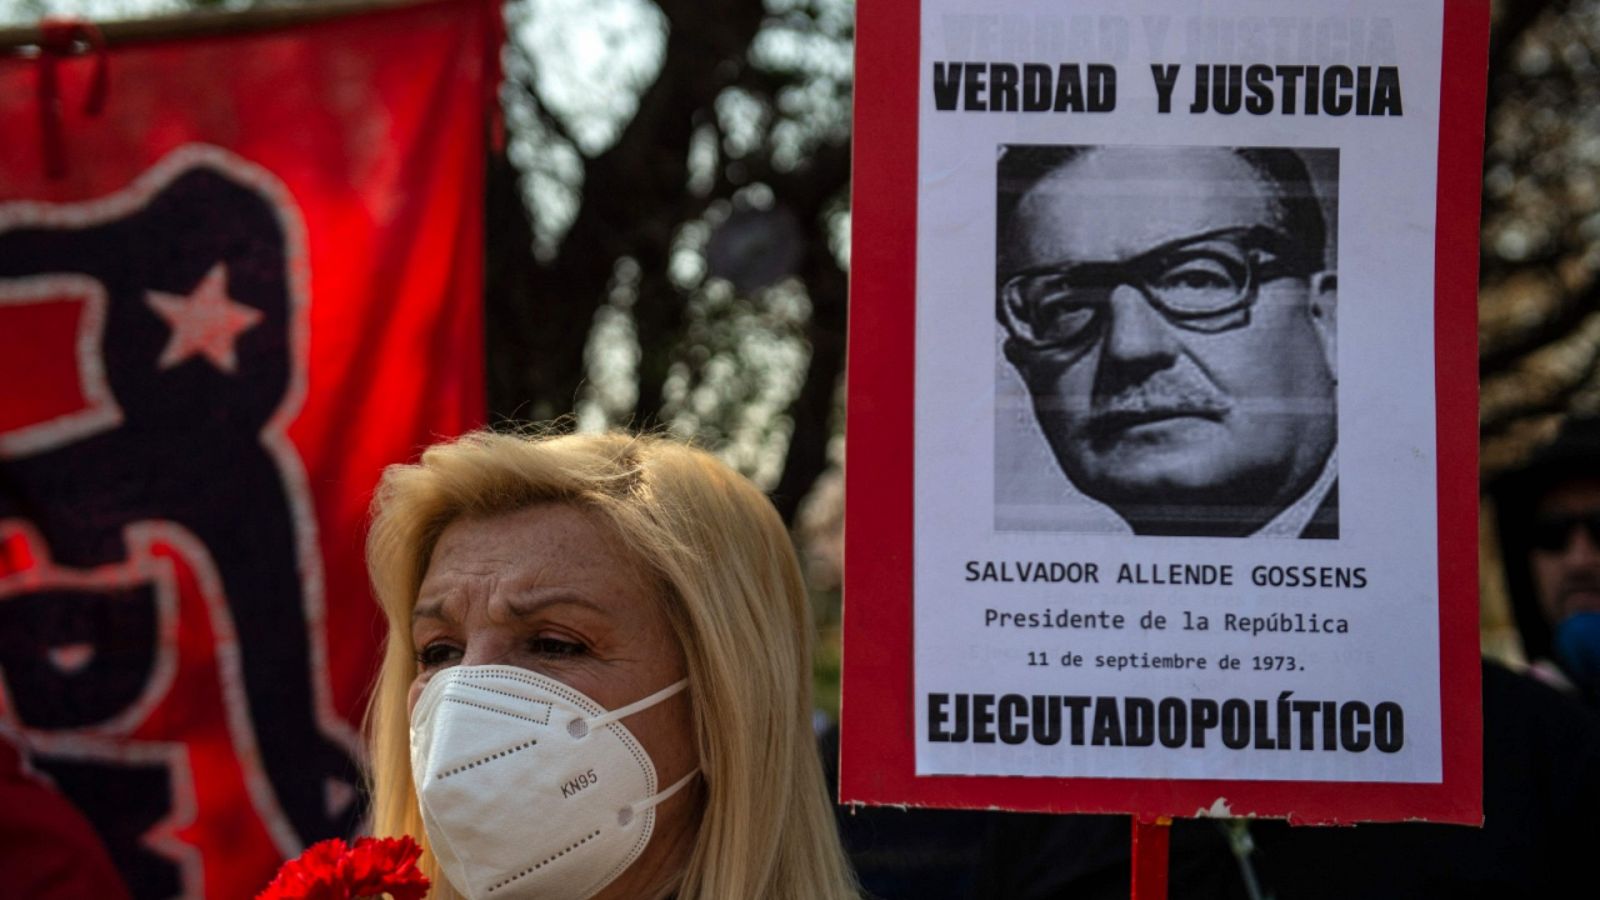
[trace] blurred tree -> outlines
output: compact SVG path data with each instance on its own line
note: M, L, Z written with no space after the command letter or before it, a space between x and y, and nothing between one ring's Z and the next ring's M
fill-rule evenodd
M1517 463L1534 446L1551 437L1567 412L1600 414L1600 160L1600 3L1589 0L1497 2L1491 50L1484 183L1480 326L1482 465L1486 477Z
M580 428L625 423L666 426L704 441L771 490L786 520L826 466L844 353L852 6L840 0L678 0L563 3L558 0L515 0L507 9L512 34L504 99L514 141L491 167L489 333L491 407L497 415L538 420L575 412Z

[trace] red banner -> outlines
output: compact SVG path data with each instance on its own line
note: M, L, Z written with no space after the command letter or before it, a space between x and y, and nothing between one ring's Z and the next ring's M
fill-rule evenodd
M361 563L365 510L381 468L482 420L482 185L488 115L497 83L499 6L474 0L443 0L287 28L114 46L101 57L68 34L37 58L0 61L0 391L0 730L90 823L136 897L253 897L284 859L314 840L353 832L361 820L358 725L383 629Z

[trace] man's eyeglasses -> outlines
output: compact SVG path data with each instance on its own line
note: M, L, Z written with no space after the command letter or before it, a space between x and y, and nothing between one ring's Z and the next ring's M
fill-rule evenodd
M1580 526L1584 528L1591 543L1600 548L1600 509L1584 513L1571 515L1542 517L1534 522L1531 532L1531 543L1534 548L1548 552L1558 552L1566 548L1570 540L1574 529Z
M1112 291L1122 285L1131 285L1172 324L1194 331L1214 333L1248 325L1260 284L1282 277L1308 275L1310 268L1288 239L1270 228L1258 227L1217 230L1169 242L1122 262L1089 262L1043 265L1017 272L1004 279L999 286L999 319L1012 339L1029 348L1043 350L1086 344L1099 332Z

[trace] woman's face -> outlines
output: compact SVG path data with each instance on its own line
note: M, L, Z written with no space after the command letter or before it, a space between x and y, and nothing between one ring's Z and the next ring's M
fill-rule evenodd
M433 551L412 618L412 647L418 658L418 673L409 691L411 710L430 676L450 666L495 664L521 666L566 684L611 710L645 697L685 677L685 661L655 585L592 514L561 504L547 504L493 517L459 519L446 527ZM697 823L700 791L686 788L660 805L650 843L639 859L598 897L648 897L659 893L680 872L692 845ZM622 721L651 756L661 785L673 784L697 766L689 692L682 692Z

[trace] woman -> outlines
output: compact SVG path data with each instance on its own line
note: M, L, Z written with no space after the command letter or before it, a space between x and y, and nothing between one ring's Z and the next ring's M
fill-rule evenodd
M597 897L714 900L853 897L852 881L837 837L809 725L810 612L788 533L764 495L710 455L659 437L584 435L531 438L480 432L428 449L418 464L390 467L379 486L368 544L368 570L390 627L385 657L370 711L375 833L418 837L436 898Z

